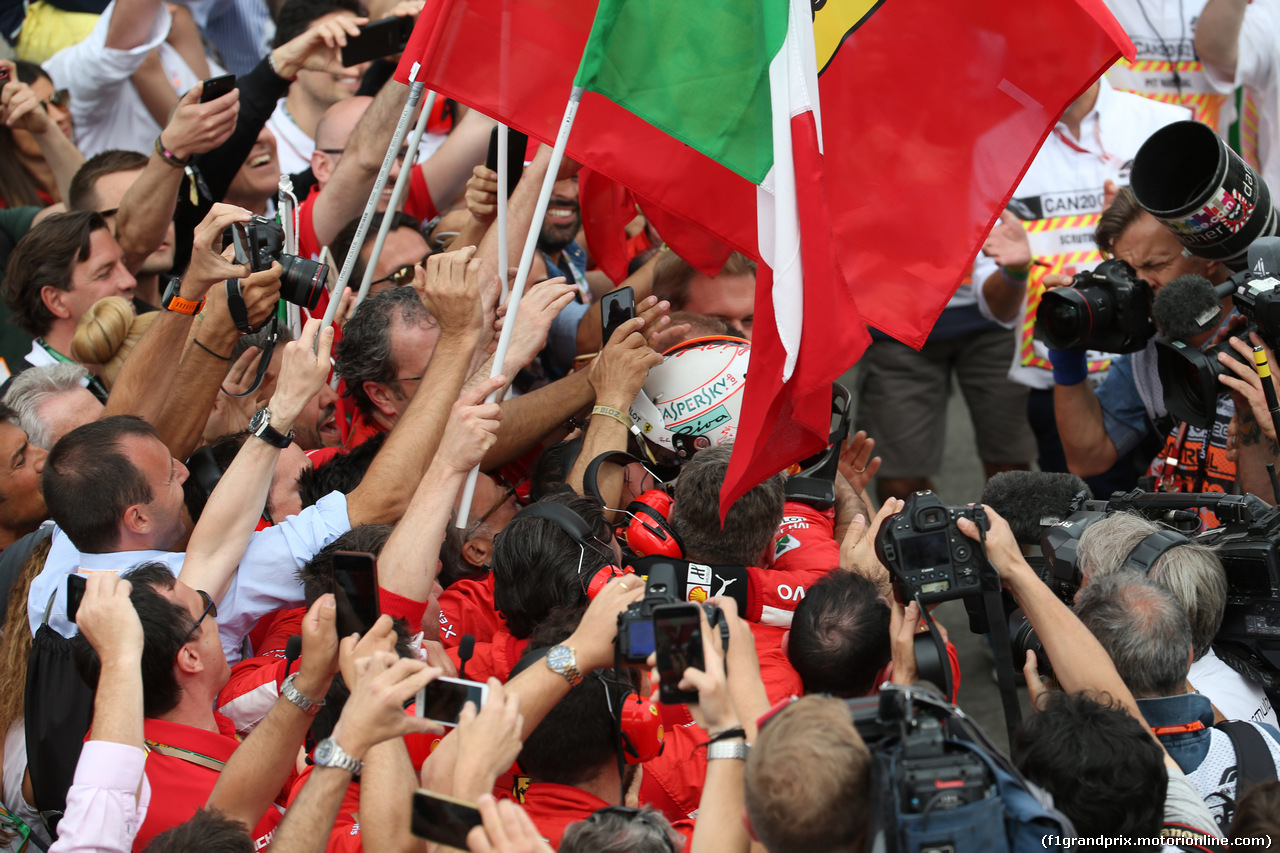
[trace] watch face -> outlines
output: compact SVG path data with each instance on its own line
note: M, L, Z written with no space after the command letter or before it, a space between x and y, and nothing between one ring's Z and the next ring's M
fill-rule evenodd
M313 757L316 765L321 766L327 766L329 761L333 756L333 743L330 739L326 738L319 743L315 748Z
M562 671L569 665L572 653L566 646L560 645L554 647L548 652L547 659L548 664L553 670Z
M249 424L249 430L255 433L268 423L270 415L267 409L261 409L253 415Z

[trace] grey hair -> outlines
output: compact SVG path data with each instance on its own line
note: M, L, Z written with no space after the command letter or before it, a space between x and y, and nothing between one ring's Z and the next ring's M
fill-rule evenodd
M1137 698L1152 698L1181 694L1187 677L1192 646L1192 626L1181 605L1166 588L1136 572L1122 572L1096 579L1083 588L1076 600L1074 610L1077 616L1107 651L1122 679Z
M363 386L365 382L387 382L395 378L398 366L393 362L390 331L393 319L398 317L405 326L436 324L413 287L394 287L369 295L343 327L343 336L336 359L336 368L360 411L366 415L372 415L374 406Z
M719 496L727 471L733 446L724 444L698 451L683 467L676 484L677 498L673 505L670 522L683 545L685 559L724 565L757 565L782 520L785 500L783 475L776 475L747 492L731 506L722 527L719 512Z
M684 839L674 830L665 816L647 805L637 814L628 814L616 811L599 811L585 820L571 824L564 834L559 849L560 853L669 853L673 850L683 849Z
M12 381L3 401L17 413L17 423L26 433L30 442L37 447L47 450L52 449L53 443L49 428L38 412L42 404L52 397L82 386L82 382L90 373L81 364L62 362L57 364L30 368L17 375Z
M1149 574L1150 578L1168 590L1181 605L1190 622L1196 661L1208 652L1222 622L1227 594L1225 571L1214 549L1194 542L1171 548L1155 562ZM1082 534L1079 549L1079 564L1085 581L1090 583L1122 569L1126 558L1145 537L1162 529L1159 525L1132 513L1119 512L1090 526Z

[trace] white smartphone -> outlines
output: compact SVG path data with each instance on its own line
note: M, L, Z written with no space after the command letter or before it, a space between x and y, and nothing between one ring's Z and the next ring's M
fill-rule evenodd
M461 712L467 700L473 702L477 711L481 709L487 700L489 686L485 683L455 678L441 677L432 681L418 692L416 702L416 716L444 725L453 726L457 724Z

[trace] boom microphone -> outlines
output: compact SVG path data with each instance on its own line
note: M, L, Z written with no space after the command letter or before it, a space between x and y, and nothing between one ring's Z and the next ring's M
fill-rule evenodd
M1191 274L1178 277L1163 287L1155 297L1152 307L1153 318L1160 331L1171 339L1185 341L1216 328L1220 324L1223 314L1221 296L1212 284L1203 276Z
M1022 545L1039 545L1041 540L1042 528L1067 518L1077 509L1081 501L1092 499L1091 491L1082 479L1072 474L1022 471L1000 472L989 479L980 499L1008 521L1016 540Z

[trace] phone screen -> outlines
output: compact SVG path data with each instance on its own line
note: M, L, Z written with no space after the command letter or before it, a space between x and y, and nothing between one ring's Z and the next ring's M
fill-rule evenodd
M333 591L335 596L337 631L339 636L366 632L376 621L379 615L376 561L372 554L364 552L350 552L338 551L333 554Z
M634 290L628 286L616 289L604 295L601 299L602 346L608 343L616 329L635 316Z
M483 823L476 805L450 797L419 789L414 793L411 823L411 832L416 836L427 840L461 849L468 849L466 838L471 829Z
M705 669L698 605L692 602L655 607L653 616L655 648L660 680L660 701L665 704L680 704L697 700L697 691L681 691L677 686L687 668Z
M75 623L78 610L86 590L87 576L80 574L72 574L67 577L67 602L66 609L68 621Z
M466 702L471 700L478 712L483 706L488 697L488 686L484 683L446 677L441 677L432 681L418 692L416 710L417 716L445 725L456 725Z

